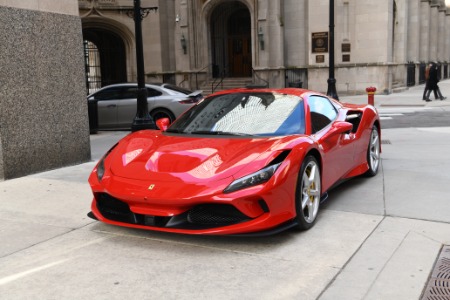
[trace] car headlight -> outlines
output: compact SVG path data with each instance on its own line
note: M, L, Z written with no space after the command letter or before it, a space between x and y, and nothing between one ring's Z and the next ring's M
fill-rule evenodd
M102 158L98 164L97 167L97 177L99 182L101 181L104 175L105 171L104 162L104 158Z
M278 163L266 167L254 173L241 178L236 180L229 185L223 192L226 193L230 193L242 189L261 184L268 181L273 175L277 169L282 163Z
M105 173L105 169L104 162L106 158L111 152L118 144L117 142L115 145L110 148L100 160L97 166L97 177L99 182L101 181Z

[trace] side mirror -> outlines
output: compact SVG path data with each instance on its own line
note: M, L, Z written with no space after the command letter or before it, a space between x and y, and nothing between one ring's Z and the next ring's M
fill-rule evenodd
M156 121L156 123L158 127L161 131L166 131L169 125L170 125L170 121L169 118L161 118Z
M350 133L353 128L353 124L344 121L340 121L333 124L330 129L322 138L323 139L327 139L334 136L339 134Z
M353 124L348 122L335 122L337 123L333 124L333 129L334 127L335 131L337 134L350 133L353 128Z

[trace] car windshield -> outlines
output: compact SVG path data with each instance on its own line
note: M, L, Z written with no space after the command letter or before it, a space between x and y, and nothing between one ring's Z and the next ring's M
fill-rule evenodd
M204 100L184 114L170 126L167 132L194 134L229 135L259 135L263 136L267 135L272 136L296 134L302 134L305 132L304 109L303 101L299 96L275 93L259 92L253 92L251 93L235 93L219 95Z

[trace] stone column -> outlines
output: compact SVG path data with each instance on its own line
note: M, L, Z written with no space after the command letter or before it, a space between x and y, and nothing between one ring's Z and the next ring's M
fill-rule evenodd
M256 41L256 46L254 51L257 52L256 57L255 63L257 67L262 68L268 67L269 57L269 41L268 31L270 19L269 18L269 5L268 0L257 0L257 20L255 32Z
M429 46L429 59L435 62L438 58L438 54L437 50L438 46L438 33L439 27L438 10L439 6L434 4L435 5L431 5L430 13L430 17Z
M267 67L270 71L265 75L270 87L277 87L284 86L284 72L279 69L284 66L284 45L282 13L280 1L281 0L259 1L258 26L257 33L259 41L262 37L264 40L264 51L259 43L260 63L261 67Z
M0 73L0 81L2 85L0 89L0 180L12 178L83 162L90 160L90 144L84 66L82 31L77 0L22 0L20 1L8 1L4 4L0 4L0 30L2 37L0 52L0 65L3 69Z
M280 5L280 0L270 0L269 3L269 20L268 33L269 43L266 45L269 52L271 67L278 67L283 66L284 58L283 60L284 48L283 34L282 11Z
M287 66L304 66L308 65L309 50L308 45L308 39L309 35L307 34L308 24L308 9L306 1L290 0L284 0L284 16L283 20L284 34L285 60L284 64Z
M438 10L438 26L437 47L437 60L440 61L445 61L445 41L447 38L446 33L447 35L445 24L445 13L446 9L445 6L440 6Z
M175 68L177 70L181 70L185 71L190 69L190 57L195 57L195 51L199 51L199 49L195 49L192 47L195 43L194 42L194 35L191 31L190 21L189 10L188 4L186 0L179 0L175 8L176 14L174 19L176 24L174 27L174 32L175 30L173 45L174 43L176 61ZM186 50L183 49L182 44L182 39L186 47ZM178 79L181 81L181 78Z
M407 57L407 61L419 62L420 38L420 0L412 0L409 4L408 24Z
M445 18L445 30L446 28L445 37L445 44L444 61L450 62L450 8L448 8L446 9Z
M395 13L393 21L395 21L394 26L393 55L393 61L399 63L405 63L408 59L408 41L409 33L408 29L409 21L409 6L414 4L410 1L400 0L396 0L397 11L392 13Z
M420 48L419 55L420 61L424 62L428 62L430 60L429 56L430 28L430 6L428 0L421 0L420 7Z

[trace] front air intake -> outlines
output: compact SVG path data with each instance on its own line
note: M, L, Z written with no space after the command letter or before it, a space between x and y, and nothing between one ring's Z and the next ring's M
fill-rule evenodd
M189 223L193 224L202 225L218 225L222 226L235 224L243 222L250 220L251 219L242 213L232 205L220 204L206 204L204 205L199 205L191 209L188 213L187 219Z

